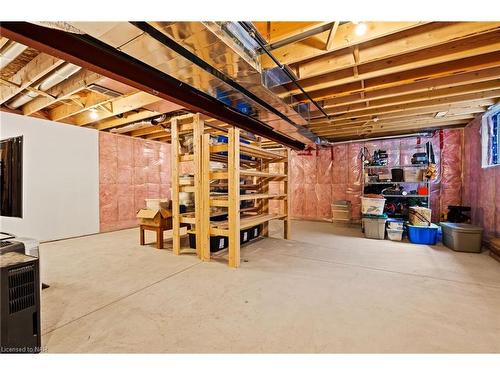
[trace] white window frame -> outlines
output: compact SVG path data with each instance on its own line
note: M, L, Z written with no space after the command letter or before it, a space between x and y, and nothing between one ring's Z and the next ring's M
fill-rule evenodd
M482 116L480 132L481 136L481 165L483 169L486 168L496 167L500 165L500 156L498 159L496 164L492 164L489 159L490 157L490 153L492 136L491 132L493 128L493 116L498 116L500 113L500 107L496 106L491 109ZM497 142L499 142L498 147L500 150L500 124L497 124Z

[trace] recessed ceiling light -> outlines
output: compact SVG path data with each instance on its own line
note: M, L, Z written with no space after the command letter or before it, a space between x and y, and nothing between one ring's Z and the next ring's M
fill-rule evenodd
M448 111L440 111L436 113L434 117L437 118L443 118L447 115Z
M96 109L95 108L91 108L89 112L90 112L89 114L90 118L94 120L98 118L98 113Z
M362 22L352 22L356 24L355 31L356 35L361 36L365 34L367 30L367 27L366 23Z

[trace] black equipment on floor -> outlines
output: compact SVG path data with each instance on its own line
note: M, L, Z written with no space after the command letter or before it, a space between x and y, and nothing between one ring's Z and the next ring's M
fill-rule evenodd
M40 295L39 262L38 258L24 254L24 248L22 252L14 251L8 251L0 253L0 353L37 353L41 351L40 310ZM12 249L12 244L2 244L2 250Z
M455 206L451 205L449 206L448 207L447 220L448 222L459 223L466 223L470 221L470 215L469 215L463 212L467 212L471 211L471 207L465 206Z

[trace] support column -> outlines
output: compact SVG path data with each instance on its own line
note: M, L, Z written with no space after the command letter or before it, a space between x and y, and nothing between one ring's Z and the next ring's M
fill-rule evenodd
M229 128L228 147L228 218L229 240L229 266L236 268L240 266L240 182L240 154L239 150L240 136L240 130L234 127Z

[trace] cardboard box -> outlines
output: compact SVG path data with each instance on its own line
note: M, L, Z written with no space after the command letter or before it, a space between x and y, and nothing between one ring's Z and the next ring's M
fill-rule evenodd
M161 208L157 210L147 209L143 209L139 210L136 217L139 219L139 223L143 225L147 225L159 227L159 226L163 227L167 229L172 229L172 214L170 210Z
M430 226L431 224L431 218L432 210L428 208L415 206L411 206L413 207L409 207L409 221L411 225L418 226Z
M153 210L157 210L161 208L166 209L171 209L171 200L167 199L163 198L165 199L145 199L146 208L149 209Z
M339 221L344 222L349 222L351 219L351 202L349 201L336 201L335 203L331 205L332 215L332 221L335 222Z

